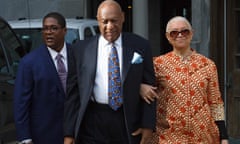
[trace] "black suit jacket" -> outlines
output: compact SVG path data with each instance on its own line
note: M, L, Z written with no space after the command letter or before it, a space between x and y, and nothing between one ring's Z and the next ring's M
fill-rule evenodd
M155 129L156 113L156 107L155 103L149 104L143 101L143 100L139 94L140 84L143 83L154 85L155 79L151 51L148 41L134 34L126 33L122 33L122 54L123 60L122 75L123 97L124 101L123 106L124 112L124 116L126 120L126 124L129 138L132 137L131 133L139 128L146 128ZM91 96L93 95L93 90L95 79L96 70L97 64L97 52L99 35L89 40L85 41L81 41L76 44L73 49L74 56L70 63L73 65L69 67L67 87L68 94L66 103L65 108L65 136L77 136L79 131L80 126L86 109ZM134 53L138 53L142 56L143 60L141 63L134 64L131 62L133 58Z

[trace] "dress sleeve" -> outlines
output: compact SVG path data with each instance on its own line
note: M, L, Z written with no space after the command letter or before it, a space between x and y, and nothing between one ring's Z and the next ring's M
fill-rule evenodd
M220 136L220 140L224 139L228 139L227 128L226 130L225 122L224 105L219 88L219 84L218 77L217 68L215 64L213 62L211 66L210 65L210 70L209 85L207 93L208 93L208 103L209 103L212 116L215 120L215 122L218 127Z
M218 76L217 71L216 65L213 62L211 65L210 63L209 78L209 82L207 90L208 99L209 107L210 105L211 114L215 121L222 120L224 120L224 105L219 88Z

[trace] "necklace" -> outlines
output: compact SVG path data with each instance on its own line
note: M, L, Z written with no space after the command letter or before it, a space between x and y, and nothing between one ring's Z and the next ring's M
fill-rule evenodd
M181 61L188 61L189 60L191 55L192 55L193 50L191 48L190 51L189 51L185 54L181 54L174 52L175 55L179 57L180 57Z

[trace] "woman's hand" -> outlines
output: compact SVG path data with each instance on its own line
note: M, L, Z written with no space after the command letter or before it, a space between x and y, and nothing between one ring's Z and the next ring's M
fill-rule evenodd
M157 87L154 87L150 85L146 84L141 84L140 89L140 94L143 99L149 104L155 100L155 98L158 98L158 95L156 91L157 89Z

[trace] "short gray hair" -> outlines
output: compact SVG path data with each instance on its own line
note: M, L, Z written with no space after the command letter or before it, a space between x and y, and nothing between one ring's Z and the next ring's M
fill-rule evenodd
M172 18L168 21L168 22L166 26L166 32L169 32L170 26L170 24L176 21L184 21L188 26L191 31L192 29L192 27L190 23L185 17L180 16L176 16Z

